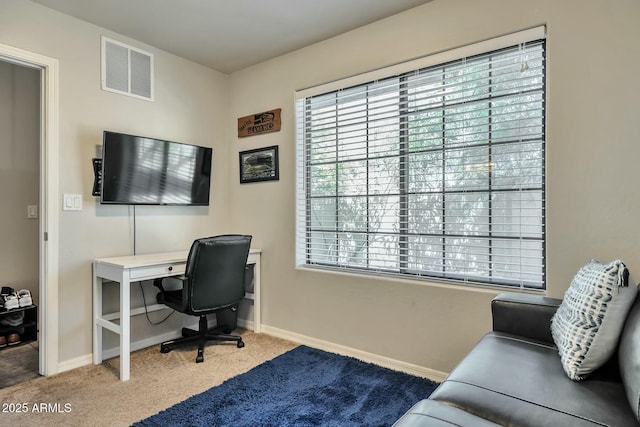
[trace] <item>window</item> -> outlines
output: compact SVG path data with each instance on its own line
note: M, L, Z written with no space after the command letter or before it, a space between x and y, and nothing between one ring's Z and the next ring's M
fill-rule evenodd
M365 272L394 274L539 289L545 289L545 50L544 27L486 42L426 59L437 63L417 68L413 62L401 66L411 69L397 73L398 66L375 72L375 80L361 75L356 85L352 79L298 92L296 108L297 132L297 265L347 269Z

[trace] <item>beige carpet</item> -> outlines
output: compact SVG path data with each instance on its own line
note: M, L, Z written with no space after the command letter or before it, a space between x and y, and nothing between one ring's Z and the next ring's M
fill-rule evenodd
M48 377L41 377L0 390L0 425L23 426L125 426L156 413L195 394L202 392L298 346L294 343L262 334L239 330L246 345L240 350L233 343L211 344L206 347L204 363L195 364L196 347L186 347L161 355L158 345L131 354L131 379L125 382L119 381L119 358L111 359L98 366L92 365ZM11 404L20 404L20 408L26 408L26 413L6 413L17 407L11 408Z

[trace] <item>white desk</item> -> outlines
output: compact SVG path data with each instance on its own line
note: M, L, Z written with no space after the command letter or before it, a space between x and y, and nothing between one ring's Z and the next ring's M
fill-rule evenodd
M188 251L105 258L93 260L93 316L94 320L93 343L93 364L100 364L102 360L102 328L106 328L120 336L120 379L125 382L130 376L130 316L145 313L144 307L131 309L130 304L130 286L131 282L147 280L184 274L185 270ZM253 308L254 317L253 326L255 332L260 332L261 327L260 318L260 249L250 249L247 265L254 264L254 293L245 295L247 299L252 299L254 303ZM118 282L120 286L120 311L115 313L103 314L102 309L102 287L103 279ZM147 307L147 311L153 311L168 308L160 303ZM120 319L119 324L112 321Z

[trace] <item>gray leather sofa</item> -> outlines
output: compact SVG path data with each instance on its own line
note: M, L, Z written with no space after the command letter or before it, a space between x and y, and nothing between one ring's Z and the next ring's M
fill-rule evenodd
M637 298L628 316L615 355L603 366L583 381L575 382L568 378L564 371L550 332L550 321L562 300L531 295L501 294L492 301L493 331L488 333L457 366L446 379L428 398L417 403L393 425L398 426L549 426L638 426L640 415L640 297Z

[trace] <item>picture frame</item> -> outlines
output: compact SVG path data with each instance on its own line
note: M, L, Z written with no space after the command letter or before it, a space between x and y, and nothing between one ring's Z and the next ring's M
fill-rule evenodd
M279 170L278 145L239 152L239 161L240 183L247 183L279 180Z

